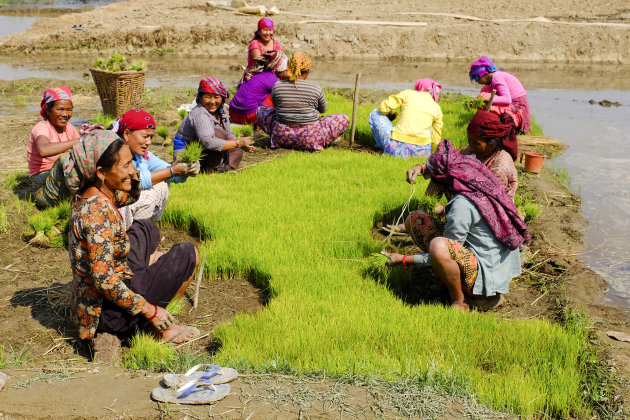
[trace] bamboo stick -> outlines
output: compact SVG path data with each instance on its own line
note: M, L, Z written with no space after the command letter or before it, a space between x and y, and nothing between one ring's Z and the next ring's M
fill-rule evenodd
M356 128L356 122L357 110L359 94L360 85L361 73L356 73L355 84L353 103L352 120L351 133L350 142L349 146L352 147L354 143L355 134Z

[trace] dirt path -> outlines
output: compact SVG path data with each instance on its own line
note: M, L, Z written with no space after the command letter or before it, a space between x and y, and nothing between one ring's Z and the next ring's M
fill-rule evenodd
M396 6L375 0L304 0L298 1L280 0L266 6L276 4L283 13L273 17L277 26L276 37L288 51L306 50L321 58L338 58L442 60L470 60L486 54L498 61L538 61L580 63L611 63L630 64L630 10L625 0L596 1L574 0L565 1L545 0L511 3L508 8L501 0L483 0L479 2L410 0L397 1ZM93 55L96 50L120 49L128 53L173 53L190 56L223 56L244 55L258 17L210 7L202 0L136 0L109 5L81 13L74 13L39 21L25 33L8 36L0 39L0 48L6 53L31 53L59 50ZM322 23L298 23L308 19L402 22L427 22L425 27L374 26ZM440 14L466 15L486 19L482 21L457 18ZM534 22L521 20L543 16L551 22ZM82 24L86 29L73 31L72 26Z

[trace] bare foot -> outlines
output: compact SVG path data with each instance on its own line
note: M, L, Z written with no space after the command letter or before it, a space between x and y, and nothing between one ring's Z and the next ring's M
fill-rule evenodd
M459 311L466 313L470 312L469 311L469 307L468 304L464 303L452 303L451 306L454 310Z
M185 342L189 340L195 336L200 334L200 332L197 328L190 326L185 325L171 324L166 330L160 331L161 337L161 342L171 342L177 344Z
M389 232L396 233L407 233L406 228L404 224L393 225L391 224L386 224L388 225L384 225L382 229Z
M162 251L158 251L156 250L150 257L149 265L151 265L155 263L160 257L166 253L167 252Z

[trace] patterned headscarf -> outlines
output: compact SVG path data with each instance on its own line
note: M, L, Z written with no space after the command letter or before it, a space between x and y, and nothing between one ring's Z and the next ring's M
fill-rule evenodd
M132 130L151 129L155 129L156 125L153 117L146 111L139 109L135 109L126 112L115 122L113 123L114 129L121 138L126 129Z
M111 144L116 140L121 138L117 134L109 130L95 130L85 136L81 137L82 141L75 145L62 159L62 163L65 181L68 188L72 194L93 182L96 175L96 164L100 158Z
M205 93L215 94L219 95L224 98L224 100L228 99L230 95L228 90L221 81L220 79L212 77L206 77L199 82L198 92L197 97L197 103L201 103L200 100L201 96Z
M485 139L491 139L496 138L500 139L503 147L511 156L516 161L518 144L517 145L516 129L513 118L509 114L505 113L499 115L493 112L482 110L477 111L467 128L467 132L478 136Z
M444 139L439 144L436 152L432 154L426 162L427 168L432 180L445 186L450 192L462 194L472 202L488 225L499 242L511 249L517 249L523 242L529 243L532 239L525 223L520 216L512 200L499 180L480 160L473 156L460 154L448 140Z
M287 66L287 77L289 81L297 82L298 78L305 72L309 71L312 62L311 58L309 54L305 52L294 52L288 61Z
M436 103L438 102L440 94L442 87L440 84L429 78L424 78L416 81L415 86L415 90L419 92L428 92L433 98Z
M249 80L255 75L267 71L281 72L286 70L286 64L288 59L284 53L280 50L272 50L264 53L254 59L255 65L246 69L239 84ZM284 69L281 68L284 63Z
M71 92L70 88L66 86L62 87L53 87L48 89L44 91L42 100L41 105L40 115L45 119L47 118L45 108L46 104L59 100L68 100L72 101Z
M473 81L477 81L486 74L493 72L500 71L493 63L490 58L486 56L482 56L481 58L472 63L471 68L469 74L471 82Z

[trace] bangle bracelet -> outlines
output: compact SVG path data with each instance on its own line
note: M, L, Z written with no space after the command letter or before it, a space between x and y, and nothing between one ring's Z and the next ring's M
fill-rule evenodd
M156 317L158 310L158 308L155 304L154 307L154 311L153 315L149 318L146 320L150 320L149 321Z
M172 166L170 166L168 167L171 173L171 177L175 176L174 175L174 172L172 168Z
M406 258L410 256L409 254L405 254L403 257L402 262L402 264L405 269L408 268L406 264Z

